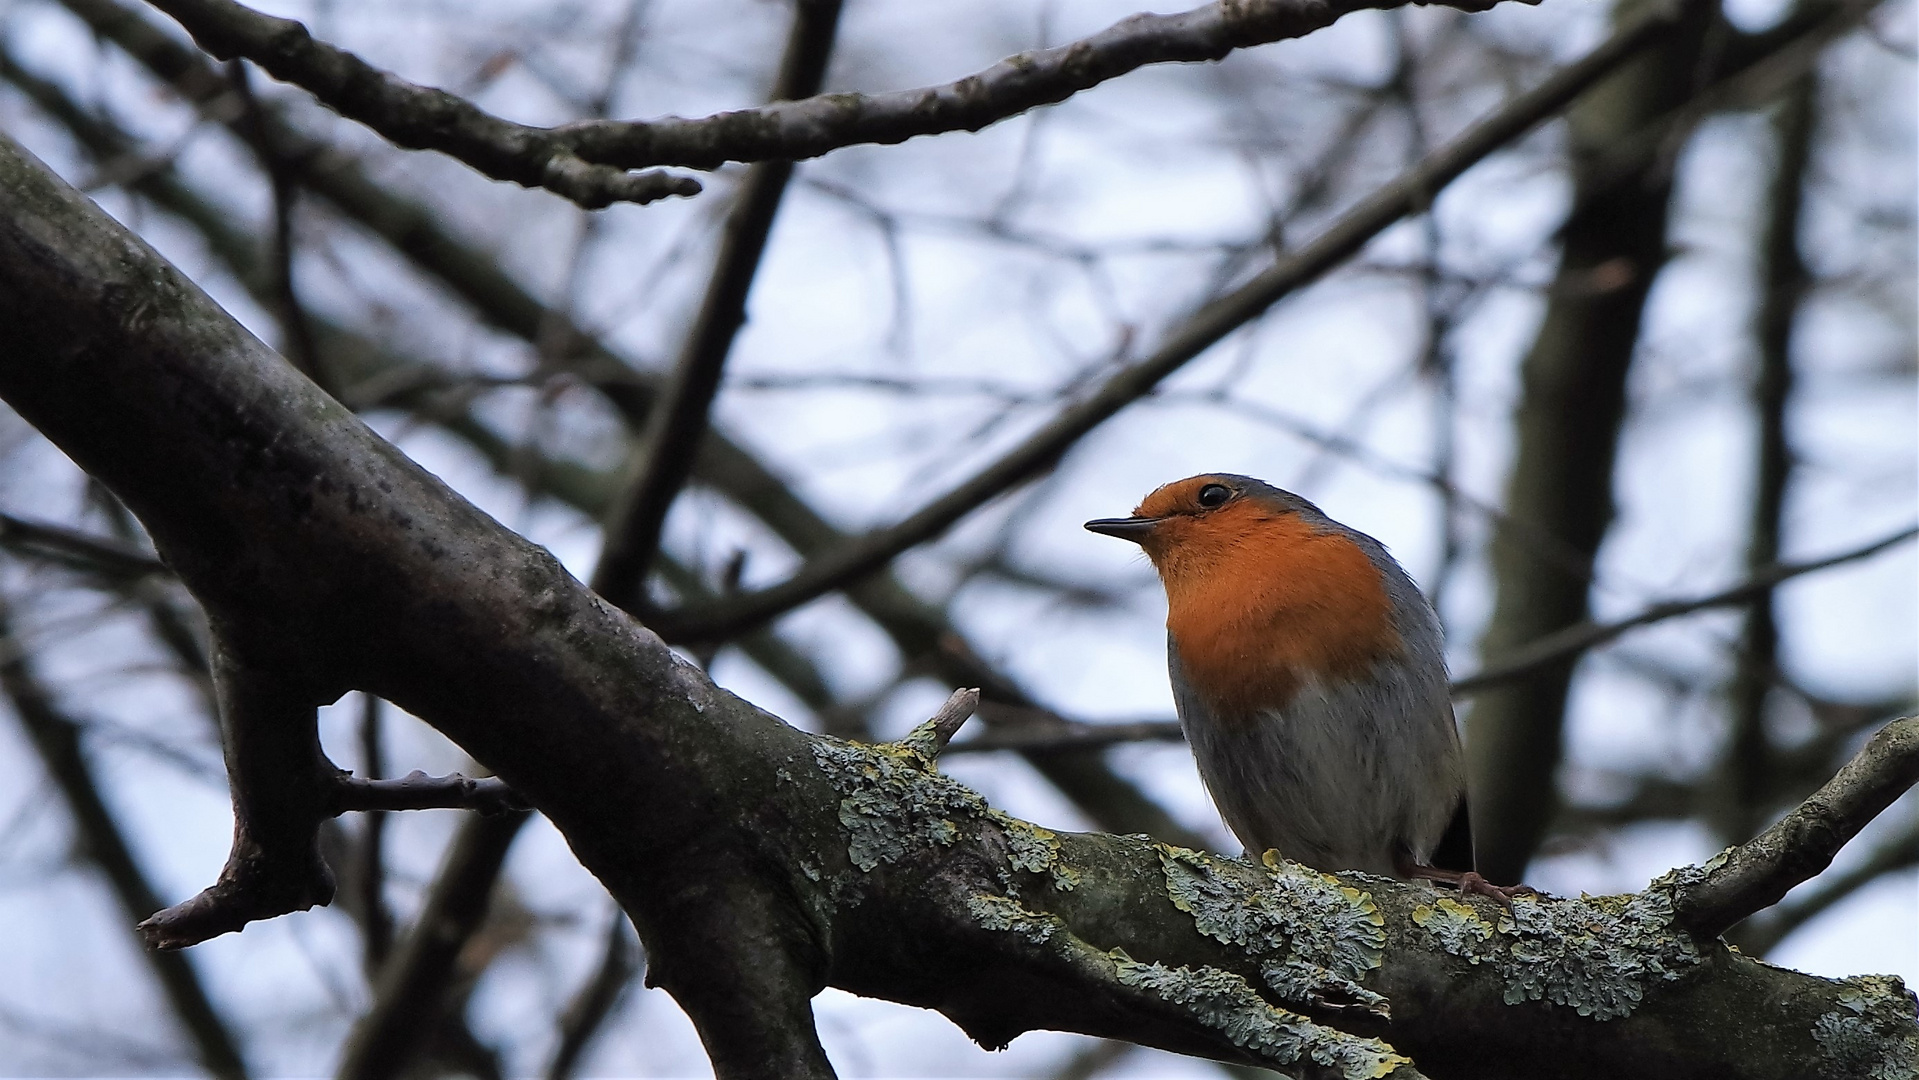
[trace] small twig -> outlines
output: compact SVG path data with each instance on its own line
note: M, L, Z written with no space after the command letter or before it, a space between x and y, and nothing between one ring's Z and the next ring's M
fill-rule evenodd
M1703 610L1738 605L1765 594L1791 578L1871 556L1919 535L1919 527L1912 527L1841 554L1807 562L1773 564L1739 584L1705 596L1653 604L1632 617L1602 624L1580 623L1549 634L1476 673L1452 682L1451 689L1455 695L1472 693L1502 683L1509 682L1555 664L1564 663L1635 628Z
M335 880L318 847L320 823L330 817L327 777L337 774L320 749L315 698L269 665L257 665L237 658L229 642L216 640L214 663L226 763L234 810L234 837L227 861L215 883L191 898L150 915L136 927L151 949L176 949L194 945L258 921L327 904L334 896Z
M440 809L466 809L489 815L530 809L529 805L502 781L496 778L471 778L456 773L436 778L416 769L403 778L385 780L340 776L334 789L332 807L335 815L353 811L386 811Z
M256 157L268 180L272 198L274 224L271 257L273 266L276 315L282 330L280 353L305 375L331 390L330 382L319 367L318 351L311 324L296 287L294 213L300 190L282 149L274 144L274 131L259 100L254 95L245 62L235 59L228 64L228 79L243 107L237 122L248 129L247 140L256 150Z
M956 690L933 716L913 729L899 744L918 753L929 761L937 758L964 723L973 716L979 705L980 693L979 688L964 688Z
M1822 872L1844 844L1877 815L1919 781L1919 717L1906 717L1887 724L1822 788L1761 835L1713 860L1698 880L1677 886L1674 901L1677 922L1700 936L1716 936L1747 917L1774 904L1792 888Z

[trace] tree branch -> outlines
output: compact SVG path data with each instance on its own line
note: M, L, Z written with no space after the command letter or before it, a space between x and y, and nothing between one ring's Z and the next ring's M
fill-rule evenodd
M301 86L344 116L362 122L398 146L444 152L492 178L550 191L591 210L617 202L645 203L671 196L692 196L702 189L695 179L655 171L635 172L587 162L549 132L496 118L458 96L413 84L372 66L351 53L312 38L302 23L265 15L228 0L155 0L153 5L175 18L202 48L223 61L245 56L279 79Z
M872 573L902 551L934 537L978 506L1051 467L1076 441L1235 330L1259 316L1274 303L1337 265L1406 214L1423 210L1447 183L1553 114L1653 41L1674 22L1678 9L1658 5L1587 54L1512 101L1362 201L1317 238L1229 294L1209 304L1172 332L1153 355L1125 368L1001 458L932 503L897 524L867 534L805 565L786 582L696 611L660 613L650 621L665 635L680 641L729 636Z
M1919 815L1889 840L1877 847L1865 861L1844 872L1820 878L1816 890L1763 912L1734 927L1727 937L1734 945L1751 955L1765 957L1794 931L1883 876L1919 865Z
M1891 979L1836 982L1764 967L1675 926L1673 892L1697 880L1687 873L1631 897L1518 901L1509 914L1488 902L1441 900L1426 886L1204 856L1137 838L1053 833L999 814L905 746L861 747L807 735L715 687L653 635L573 581L555 561L454 495L253 340L144 245L3 140L0 147L0 397L127 502L210 614L226 655L236 637L273 666L254 701L254 669L221 662L236 716L281 717L285 734L304 738L310 701L363 687L424 718L539 806L636 921L656 978L692 1016L720 1076L829 1076L807 1002L824 985L940 1010L988 1045L1042 1026L1312 1074L1342 1064L1349 1075L1414 1075L1408 1056L1438 1075L1599 1077L1625 1074L1772 1077L1909 1070L1919 1047L1910 1001ZM296 851L273 864L302 870Z
M328 904L334 896L334 878L318 849L319 824L330 815L326 795L334 770L318 743L316 698L273 672L242 661L229 644L216 639L214 673L235 822L233 847L217 882L190 899L149 915L138 928L150 947L177 950L241 928L249 922Z
M692 178L626 170L672 164L709 169L728 161L799 160L858 143L897 143L913 136L960 130L974 131L1151 64L1216 60L1236 49L1302 36L1357 10L1399 6L1405 0L1225 0L1176 15L1136 15L1078 43L1016 55L953 84L880 94L832 94L694 120L673 117L649 122L592 120L546 129L505 121L452 94L420 86L369 65L353 54L311 37L302 23L261 14L229 0L153 0L220 60L244 55L281 80L300 86L342 115L365 124L399 146L443 152L494 178L553 191L589 208L699 192ZM1486 10L1498 0L1452 0L1446 5L1469 11Z
M1841 847L1865 825L1919 781L1919 717L1906 717L1887 724L1821 789L1757 838L1709 862L1697 879L1684 882L1675 895L1675 913L1679 924L1702 936L1716 936L1752 914L1774 904L1793 887L1825 870Z
M458 773L436 778L417 770L400 779L365 779L342 775L331 781L333 813L337 814L353 811L389 811L435 809L468 809L488 816L529 808L504 782L494 778L468 778Z
M1469 694L1572 661L1589 650L1638 627L1703 610L1739 605L1770 593L1775 587L1795 577L1866 558L1919 535L1919 527L1912 527L1851 550L1824 558L1805 562L1772 564L1737 585L1701 597L1656 603L1630 617L1605 624L1581 623L1541 637L1472 675L1454 681L1451 688L1455 695Z

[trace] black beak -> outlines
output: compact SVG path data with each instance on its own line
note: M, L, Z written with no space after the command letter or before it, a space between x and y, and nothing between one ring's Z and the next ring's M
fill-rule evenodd
M1084 528L1092 532L1115 537L1141 544L1159 523L1159 519L1133 517L1128 518L1096 519L1085 523Z

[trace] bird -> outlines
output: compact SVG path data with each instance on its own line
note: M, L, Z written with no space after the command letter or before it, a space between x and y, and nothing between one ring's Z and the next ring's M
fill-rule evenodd
M1463 754L1452 708L1440 624L1425 596L1377 539L1333 520L1307 499L1251 477L1215 472L1175 481L1150 492L1129 517L1088 520L1086 530L1138 543L1156 570L1168 598L1168 668L1179 719L1202 779L1224 821L1253 858L1268 851L1325 872L1356 871L1445 884L1507 904L1528 886L1494 886L1476 872Z

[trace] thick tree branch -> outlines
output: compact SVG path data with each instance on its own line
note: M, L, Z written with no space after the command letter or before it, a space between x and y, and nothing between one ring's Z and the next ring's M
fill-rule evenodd
M1792 888L1824 871L1842 846L1865 825L1919 781L1919 717L1906 717L1889 723L1819 791L1759 836L1708 864L1698 880L1685 883L1674 896L1678 923L1703 936L1716 936L1752 914L1774 904Z
M1866 860L1843 872L1820 877L1816 888L1807 894L1760 913L1733 928L1727 936L1732 943L1750 955L1765 957L1794 931L1885 875L1909 869L1919 864L1919 814L1905 828L1877 847Z
M1408 1056L1433 1077L1696 1075L1767 1078L1910 1068L1919 1046L1910 1000L1889 980L1829 981L1761 966L1674 926L1673 893L1691 874L1627 898L1519 901L1512 910L1439 898L1429 887L1208 857L1135 838L1051 833L996 813L908 746L860 747L806 735L718 689L650 634L395 451L234 324L145 246L6 142L0 145L0 337L0 396L130 505L211 616L224 649L244 640L252 665L271 657L270 680L239 667L235 715L280 716L282 734L303 737L311 702L364 686L437 726L546 813L636 921L657 978L692 1015L722 1077L831 1075L812 1030L808 998L823 985L939 1009L989 1045L1036 1026L1078 1031L1315 1075L1342 1062L1345 1075L1413 1075ZM297 849L272 864L305 880Z
M1479 161L1518 138L1661 36L1672 24L1678 9L1661 7L1637 19L1586 55L1521 95L1363 200L1314 240L1227 295L1207 305L1170 334L1154 354L1123 369L1012 450L940 498L895 525L871 532L805 565L786 582L696 611L664 613L652 620L667 636L684 640L729 636L872 573L901 551L932 538L982 504L1051 467L1080 438L1283 297L1336 266L1406 214L1424 210L1443 187Z
M1848 551L1816 560L1768 565L1737 585L1700 597L1656 603L1629 617L1605 624L1581 623L1543 636L1469 676L1453 681L1452 690L1455 694L1468 694L1519 679L1558 665L1568 664L1589 650L1621 636L1632 629L1695 612L1744 604L1771 593L1781 583L1802 575L1867 558L1919 535L1919 527L1911 527Z

